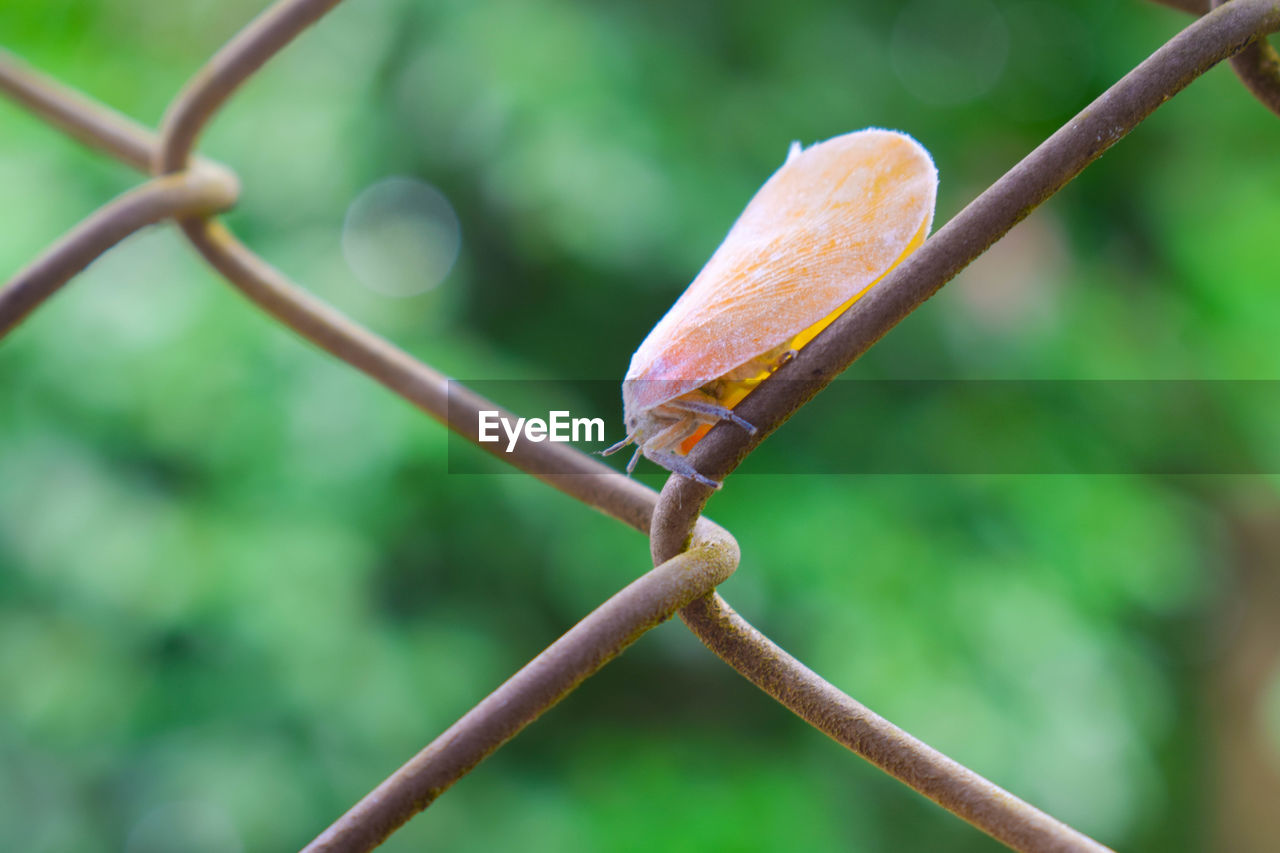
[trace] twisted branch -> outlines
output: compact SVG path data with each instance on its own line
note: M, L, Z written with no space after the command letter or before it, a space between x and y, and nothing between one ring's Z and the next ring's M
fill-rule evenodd
M1280 54L1267 41L1263 34L1230 59L1231 66L1245 87L1265 106L1280 117ZM1226 0L1153 0L1161 4L1199 16L1223 4Z
M1100 846L1008 794L876 716L776 647L711 592L737 566L737 546L725 531L698 516L709 494L688 481L672 477L655 503L655 493L563 445L521 443L505 460L640 530L651 529L655 568L605 603L456 723L314 842L313 849L368 849L648 629L682 607L681 617L710 648L773 696L838 741L1000 840L1020 850L1101 850ZM239 243L229 231L207 217L234 202L234 178L205 161L181 173L206 122L246 78L339 0L288 0L270 8L213 57L167 111L160 137L0 55L0 89L69 133L137 168L177 174L158 178L106 206L22 273L0 296L0 319L12 326L77 271L125 234L168 215L177 217L194 246L248 298L307 339L354 366L475 442L478 410L497 408L311 297ZM1152 56L977 199L887 279L742 404L741 413L768 433L964 266L1158 106L1213 64L1250 43L1266 57L1262 35L1280 28L1280 0L1238 0L1195 23ZM727 475L755 445L717 428L701 442L693 460L703 470ZM1193 12L1197 0L1163 0Z
M609 599L455 723L306 847L305 853L370 850L528 724L547 710L647 631L670 618L678 609L705 595L729 577L739 564L737 543L716 525L700 526L695 546L646 574Z
M1280 54L1269 43L1263 35L1259 37L1230 59L1231 66L1246 88L1265 106L1276 115L1280 117ZM1209 0L1209 8L1216 8L1224 4L1228 0ZM1206 9L1200 8L1197 13L1203 13Z
M205 215L229 209L235 202L239 184L219 173L197 169L156 178L121 195L99 209L56 242L33 262L14 276L0 292L0 340L64 284L113 246L141 228L174 216Z
M87 146L101 151L143 173L149 173L157 148L158 137L155 132L118 112L91 99L32 68L10 52L0 48L0 90L14 101ZM234 175L223 166L205 158L197 158L196 166L220 172L224 180L235 181Z

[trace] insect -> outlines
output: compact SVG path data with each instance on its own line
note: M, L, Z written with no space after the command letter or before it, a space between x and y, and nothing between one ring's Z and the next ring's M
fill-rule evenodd
M718 489L719 484L697 471L685 456L715 423L726 420L753 434L756 428L732 411L760 381L776 371L924 240L932 224L938 175L928 152L911 137L895 131L867 129L838 136L805 148L793 141L784 163L756 193L709 261L634 353L622 386L627 437L602 453L607 456L634 442L637 448L626 469L631 474L641 454L673 472Z

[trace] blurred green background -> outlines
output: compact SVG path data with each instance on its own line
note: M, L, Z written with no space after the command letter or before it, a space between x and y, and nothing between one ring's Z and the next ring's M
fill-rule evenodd
M130 238L69 285L0 346L0 848L33 851L275 851L299 846L599 602L649 566L644 538L525 477L449 475L442 427L266 318L208 270L170 227ZM1172 10L1129 0L731 3L351 0L281 54L221 114L200 147L239 171L244 199L228 221L251 247L343 312L451 375L478 379L620 379L634 348L689 281L794 138L808 143L872 124L909 131L932 151L940 171L940 223L1190 19ZM939 749L1105 843L1130 851L1275 851L1280 837L1280 498L1277 477L751 475L750 462L708 508L742 543L743 565L722 591L742 613L829 680ZM1280 379L1280 125L1221 67L1181 94L878 345L850 373L863 378ZM387 844L387 850L995 850L1001 847L812 731L720 663L677 622L661 626L455 787ZM204 60L262 7L246 0L7 0L0 8L0 42L39 68L150 125ZM137 176L0 101L0 277L10 274ZM1245 399L1225 414L1273 447L1277 413ZM783 428L768 445L805 455Z

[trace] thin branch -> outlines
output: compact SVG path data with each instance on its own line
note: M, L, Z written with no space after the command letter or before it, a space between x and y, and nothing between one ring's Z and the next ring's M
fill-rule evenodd
M229 209L235 202L239 185L220 171L198 169L153 179L119 196L93 213L55 243L33 262L14 276L0 291L0 340L70 279L123 239L142 228L173 216L206 215Z
M260 308L304 338L361 371L494 456L541 479L561 491L620 520L642 532L647 532L656 495L652 490L562 443L520 441L509 455L492 443L480 443L476 434L480 410L498 411L506 417L509 413L345 317L297 285L242 244L220 222L192 221L183 224L190 241L217 271Z
M1232 68L1246 88L1265 106L1280 117L1280 54L1269 44L1263 35L1230 59ZM1152 0L1155 2L1199 16L1223 4L1226 0Z
M158 174L182 169L202 130L212 116L241 84L305 29L338 4L341 0L285 0L273 4L241 30L202 67L168 108L161 124L161 148L153 162L153 168Z
M1245 87L1265 106L1273 113L1280 117L1280 54L1268 42L1265 37L1260 37L1230 59L1231 66ZM1210 5L1215 8L1223 5L1226 0L1210 0Z
M29 110L88 146L98 149L144 173L149 173L149 158L155 147L155 134L148 128L88 98L76 91L36 71L10 52L0 49L0 90Z
M30 111L84 144L101 151L145 174L149 174L158 146L158 136L149 128L37 71L8 51L0 48L0 91ZM198 168L219 172L224 180L235 181L235 175L223 166L205 158L197 158Z
M670 618L680 608L704 596L729 577L739 564L738 544L716 525L699 526L696 545L633 582L586 617L476 706L362 800L304 849L307 853L367 851L375 847L411 817L431 804L442 792L651 628Z
M1260 102L1276 115L1280 117L1280 53L1265 40L1259 40L1248 46L1230 60L1233 69L1246 87Z
M721 597L715 594L691 603L679 613L686 624L711 650L777 701L791 709L816 728L944 808L1016 850L1100 853L1109 849L1023 801L909 734L855 701L776 645L731 609Z

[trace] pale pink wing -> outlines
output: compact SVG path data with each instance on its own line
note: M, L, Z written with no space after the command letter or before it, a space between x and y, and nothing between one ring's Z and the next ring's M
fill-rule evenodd
M623 387L627 412L643 411L694 389L797 335L876 282L905 255L917 235L927 234L934 210L938 174L927 151L909 136L892 131L869 129L839 136L792 153L780 169L757 192L708 263L635 352Z

